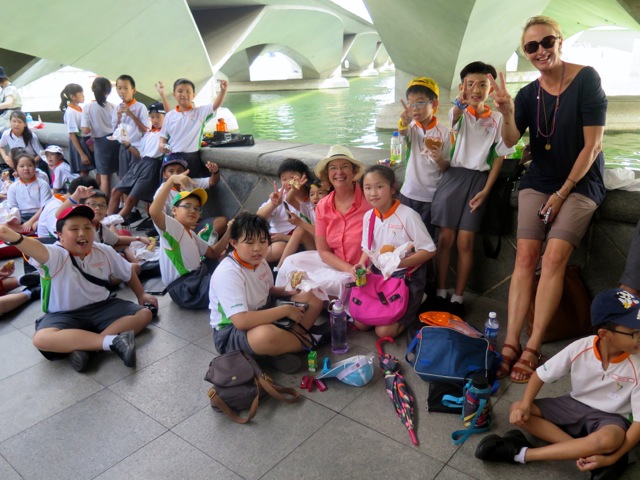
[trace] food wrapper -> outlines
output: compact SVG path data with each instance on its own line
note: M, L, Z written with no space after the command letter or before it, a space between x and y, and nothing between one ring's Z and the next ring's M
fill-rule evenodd
M147 250L147 246L145 243L138 241L132 241L129 247L131 252L138 262L139 263L143 263L147 261L158 261L160 256L159 243L157 244L155 249L151 251Z
M298 285L294 288L291 284L292 279L297 272L298 271L294 271L287 274L287 283L285 289L291 291L295 290L299 290L302 292L308 292L312 290L321 287L317 283L310 279L306 273L303 272L302 279Z
M19 209L16 207L10 207L6 201L3 201L0 205L0 224L7 224L12 223L21 224L21 219Z
M129 128L126 124L120 123L116 128L111 136L107 136L107 140L118 141L121 143L125 142L130 143Z
M375 266L375 267L379 269L385 280L389 278L394 272L398 270L398 267L401 261L406 255L409 250L414 246L413 242L407 242L397 247L396 247L394 251L380 254L379 251L373 251L364 249L364 251Z
M108 227L115 225L119 225L124 223L124 221L123 217L117 214L116 214L105 217L105 218L100 222L103 226Z

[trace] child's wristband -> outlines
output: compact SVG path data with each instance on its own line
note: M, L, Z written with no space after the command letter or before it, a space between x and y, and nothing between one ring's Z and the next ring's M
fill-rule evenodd
M78 202L74 200L70 195L68 198L68 199L71 204L76 205L78 204Z
M462 110L463 110L467 109L468 105L466 104L461 104L458 99L457 96L454 101L454 105L458 108Z

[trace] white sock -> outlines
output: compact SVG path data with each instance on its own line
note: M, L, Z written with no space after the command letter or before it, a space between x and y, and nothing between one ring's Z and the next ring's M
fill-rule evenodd
M523 464L525 464L525 455L528 448L529 447L522 447L518 454L517 453L514 457L514 461Z
M27 297L29 299L31 299L32 295L32 294L31 290L25 289L20 293L24 293Z
M456 302L462 304L463 302L463 296L461 295L452 294L451 299L451 303Z
M115 339L116 335L106 335L103 340L103 350L106 351L110 351L110 348L114 339Z
M442 298L446 299L447 295L447 289L437 289L436 292L436 296Z

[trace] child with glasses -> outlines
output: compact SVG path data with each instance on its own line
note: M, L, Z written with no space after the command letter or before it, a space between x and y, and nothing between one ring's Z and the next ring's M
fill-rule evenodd
M592 471L591 479L620 478L627 464L629 450L640 442L640 354L640 297L619 288L603 291L593 299L591 310L591 319L597 334L575 341L550 359L533 373L522 398L511 406L510 422L550 444L534 449L520 430L509 431L503 436L489 435L480 442L474 455L484 461L523 463L545 460L575 460L578 470ZM554 382L568 374L571 378L571 391L568 395L552 398L536 398L544 384Z
M217 265L217 261L226 250L228 243L228 232L216 243L211 246L192 231L198 224L203 207L207 200L207 194L203 189L183 190L176 194L172 202L172 217L164 212L164 206L175 185L187 185L190 181L187 169L183 174L171 175L161 187L149 209L149 213L160 236L160 267L162 280L174 302L182 308L193 309L207 309L209 304L209 283L211 275ZM206 257L207 261L202 262L201 257Z

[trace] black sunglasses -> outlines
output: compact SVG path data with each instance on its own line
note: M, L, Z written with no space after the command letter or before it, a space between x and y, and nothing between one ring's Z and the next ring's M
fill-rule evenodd
M540 42L534 41L527 42L523 47L523 50L528 54L532 54L538 51L540 44L543 48L548 49L553 48L556 42L559 37L553 35L549 35L544 37Z

